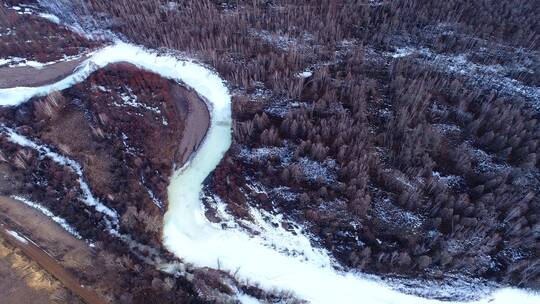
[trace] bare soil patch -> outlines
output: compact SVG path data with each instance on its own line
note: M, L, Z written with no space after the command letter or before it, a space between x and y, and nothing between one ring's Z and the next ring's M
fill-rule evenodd
M56 279L47 272L39 265L24 255L22 251L16 247L12 246L5 238L0 237L0 277L0 297L5 304L63 303L83 303L75 297Z
M0 196L0 223L3 223L0 233L10 243L20 249L28 258L37 263L66 287L83 299L87 303L106 303L104 299L96 293L92 287L83 287L85 282L81 282L75 274L89 271L91 267L99 267L95 262L95 255L85 242L78 240L64 230L49 218L35 210L15 200ZM14 231L24 231L18 234L32 240L25 243L6 233L8 229Z
M0 89L15 87L36 87L56 82L68 76L74 72L75 68L81 64L88 56L82 56L82 57L74 60L58 62L44 67L40 69L26 66L18 67L4 67L0 68Z
M207 106L195 92L179 85L174 85L171 90L173 98L178 108L185 108L187 105L187 112L184 129L178 150L176 160L178 164L182 165L187 162L189 158L198 147L202 141L210 125L210 115Z

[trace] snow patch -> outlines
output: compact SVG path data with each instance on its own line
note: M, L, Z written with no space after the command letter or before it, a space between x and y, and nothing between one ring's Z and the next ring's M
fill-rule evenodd
M427 48L403 47L405 48L398 48L394 53L383 53L387 56L394 58L400 58L415 55L415 60L420 60L434 67L443 72L465 76L472 81L492 89L494 88L502 92L524 97L530 101L533 107L540 110L540 87L533 86L529 86L517 80L507 76L509 69L500 65L484 65L473 62L467 59L466 55L462 54L454 55L438 54Z
M393 58L401 58L406 57L411 55L416 51L412 48L399 48L393 53L388 53L389 56Z
M113 210L106 206L93 196L87 183L84 179L82 168L77 162L52 151L47 146L38 144L32 141L24 136L17 133L12 129L5 126L0 125L0 131L6 134L8 138L8 140L18 145L31 148L35 150L43 157L48 157L60 165L70 168L78 177L78 181L83 194L82 202L87 205L94 208L95 210L108 216L116 223L118 222L118 214Z
M291 191L291 188L285 186L282 186L274 188L274 189L270 192L277 196L286 201L291 202L295 202L297 201L299 196L298 193Z
M458 126L454 124L433 124L433 128L434 127L444 133L457 133L461 132L461 128Z
M154 113L158 115L162 114L161 113L161 110L157 107L151 106L144 103L138 101L138 97L134 94L131 88L127 87L128 93L122 92L120 95L121 100L123 101L122 103L114 102L113 103L114 106L123 107L129 107L143 109Z
M450 301L452 299L459 299L462 301L472 301L490 296L489 294L499 287L497 284L485 282L483 279L463 277L458 275L448 274L444 278L435 280L430 280L419 278L414 279L398 277L391 277L382 279L385 283L389 284L398 290L406 293L413 294L427 298Z
M12 198L40 212L51 219L58 224L68 232L72 235L78 239L82 239L82 236L77 232L75 228L70 225L62 218L56 215L48 209L39 204L33 202L23 197L14 195L13 194Z
M21 236L21 235L14 231L11 230L7 230L5 231L20 242L25 244L29 244L28 243L27 239Z
M282 147L266 147L254 148L242 147L240 151L239 156L243 159L249 162L260 161L266 161L268 158L273 157L279 158L282 164L286 165L290 164L292 160L293 152L291 148L287 146Z
M52 22L56 24L60 24L60 19L56 16L52 14L46 13L39 13L38 15L43 18Z
M249 29L248 34L253 37L258 38L268 43L273 45L279 49L286 51L293 49L303 50L308 48L307 43L308 42L313 40L313 36L306 32L301 37L297 38L291 37L287 34L273 33L267 30L263 30Z
M298 224L291 221L286 221L282 214L275 214L262 209L249 206L249 213L252 221L242 219L238 220L226 211L227 207L225 203L218 197L214 196L210 201L217 212L220 218L224 220L219 226L225 225L228 229L241 229L247 234L252 234L260 236L261 242L267 246L287 255L296 257L304 261L310 261L321 266L328 265L336 262L329 258L328 254L325 250L311 247L310 242L310 238L304 233L305 229ZM285 221L288 227L292 227L291 231L285 229Z
M16 57L0 58L0 66L13 67L31 67L37 69L42 69L50 65L56 64L62 62L77 60L81 58L86 55L90 55L91 53L84 53L80 54L71 56L63 55L63 58L58 60L46 62L41 62L25 59L27 58Z
M369 6L374 7L382 6L384 3L384 1L382 0L369 0L369 3L368 1Z
M308 70L305 71L301 72L297 74L297 77L300 78L308 78L312 76L313 74L314 73Z
M433 176L438 178L441 181L447 185L453 187L457 187L462 184L464 183L464 181L463 177L455 175L447 175L445 176L441 174L441 173L437 171L433 171L432 174Z
M407 229L414 230L419 228L424 222L423 218L407 210L401 208L396 206L390 199L386 198L382 200L374 200L372 210L373 214L376 218L397 229Z
M14 29L12 28L7 28L6 27L5 32L0 32L0 37L9 36L12 34ZM2 64L3 63L0 63L1 66ZM1 58L0 61L1 62Z
M322 163L317 161L314 161L310 159L302 157L299 162L301 170L308 180L313 181L321 180L326 184L334 182L337 180L337 174L334 169L335 169L335 161L326 161Z
M160 201L150 188L147 185L146 187L145 179L143 175L141 175L141 179L140 183L146 190L149 196L152 201L159 209L163 209L164 204Z

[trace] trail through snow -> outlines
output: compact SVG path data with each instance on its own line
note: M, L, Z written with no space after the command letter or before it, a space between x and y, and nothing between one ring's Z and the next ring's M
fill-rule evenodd
M307 236L298 231L294 234L265 223L258 211L253 209L261 235L254 236L234 225L224 228L220 225L212 223L205 217L204 208L200 200L204 180L215 168L231 144L231 97L223 81L214 72L192 61L179 59L169 55L155 53L134 45L118 42L95 53L77 69L74 74L56 83L40 87L0 89L0 106L16 106L35 96L43 96L53 91L65 89L84 80L94 71L111 63L128 62L167 78L183 82L198 92L208 104L211 114L211 126L204 141L188 165L176 172L169 187L169 208L165 216L164 231L164 242L167 248L185 261L199 267L219 268L234 273L241 280L259 284L265 290L290 290L297 297L313 303L340 303L401 304L448 303L404 294L394 290L383 283L367 279L358 274L341 272L334 269L332 260L325 251L312 247ZM488 297L472 303L500 304L513 302L523 304L540 302L540 295L520 290L507 288L498 290ZM252 298L242 295L238 298L248 303ZM279 216L272 219L279 220Z

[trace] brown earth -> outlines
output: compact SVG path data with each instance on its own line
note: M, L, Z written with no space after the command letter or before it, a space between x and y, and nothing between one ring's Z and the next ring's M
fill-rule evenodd
M103 304L107 303L91 289L85 287L73 276L69 273L55 260L47 254L47 253L31 242L26 243L22 242L8 233L7 230L0 229L0 236L5 239L14 246L18 247L25 255L33 261L38 263L42 268L52 275L67 288L80 297L88 304Z
M171 90L173 99L177 104L179 108L183 108L187 107L188 114L185 121L185 126L182 135L182 139L179 144L176 159L176 163L181 166L187 162L192 154L197 150L210 126L210 115L207 106L193 90L189 90L180 85L174 85Z
M45 251L57 260L63 260L65 256L69 256L73 257L75 252L79 253L77 256L77 264L84 265L92 263L91 257L92 251L85 242L77 239L56 223L40 212L12 198L0 196L0 220L4 220L9 219L10 224L20 227L24 227L26 234Z
M0 197L0 222L2 226L0 230L0 236L7 240L11 245L18 248L29 258L53 276L65 287L89 304L108 303L103 297L97 294L92 287L87 287L73 274L84 271L88 272L89 268L100 266L95 264L96 260L93 253L86 243L75 238L49 218L34 209L27 206L22 203L7 197ZM26 243L22 242L8 233L8 230L16 231L19 235L31 240Z
M69 295L69 291L64 288L61 283L45 271L36 263L30 260L17 248L8 243L4 238L0 237L0 295L3 304L23 304L46 303L70 303L66 301L62 301L62 298Z
M31 67L4 67L0 68L0 89L16 87L35 87L54 83L73 73L76 67L78 66L89 57L85 55L80 58L69 61L64 61L52 64L40 69Z

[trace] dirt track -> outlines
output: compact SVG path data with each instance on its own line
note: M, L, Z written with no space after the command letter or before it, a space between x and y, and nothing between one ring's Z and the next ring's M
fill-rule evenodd
M87 288L80 284L79 280L66 271L63 266L46 252L36 245L30 240L23 242L7 232L7 228L3 225L0 229L0 235L14 246L20 249L31 259L36 262L48 272L60 281L63 285L89 304L106 304L106 301L91 289Z
M0 298L2 304L25 304L50 303L53 298L59 300L57 304L81 304L83 302L73 295L57 280L44 270L36 263L24 255L21 250L13 246L6 240L0 236ZM65 298L66 302L62 303Z

